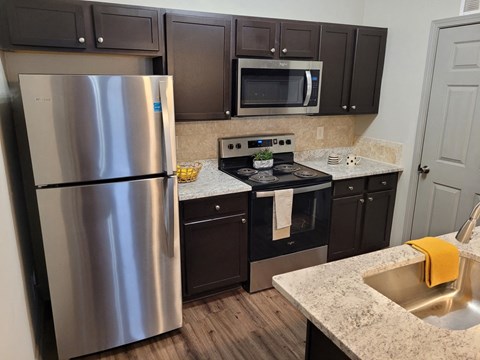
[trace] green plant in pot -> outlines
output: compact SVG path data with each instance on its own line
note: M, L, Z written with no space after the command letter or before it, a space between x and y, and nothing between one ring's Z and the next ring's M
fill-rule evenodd
M272 151L268 148L266 148L259 151L253 155L253 167L256 169L262 169L269 168L273 166L273 155Z

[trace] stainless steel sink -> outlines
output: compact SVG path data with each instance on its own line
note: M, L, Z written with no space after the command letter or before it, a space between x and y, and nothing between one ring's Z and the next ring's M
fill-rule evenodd
M480 324L480 262L460 256L459 273L459 278L455 281L428 288L424 282L424 262L417 263L390 270L364 278L364 282L416 316L428 323L438 327L454 330L463 330Z

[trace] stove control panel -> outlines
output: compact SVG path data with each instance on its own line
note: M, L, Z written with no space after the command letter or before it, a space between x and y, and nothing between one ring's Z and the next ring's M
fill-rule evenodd
M219 158L227 158L245 156L250 156L263 149L268 148L274 153L294 152L295 148L295 135L293 134L258 135L244 137L224 138L218 139L219 145Z

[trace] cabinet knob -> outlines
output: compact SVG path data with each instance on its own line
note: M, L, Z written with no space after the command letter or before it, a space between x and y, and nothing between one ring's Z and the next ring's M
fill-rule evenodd
M359 199L360 203L362 204L366 201L364 199Z
M285 54L288 52L287 48L283 48L285 49L282 49L282 53Z
M221 208L220 205L215 205L215 209L216 211L220 211Z
M355 110L356 108L355 104L354 106L353 104L351 107L352 110Z
M104 41L103 37L98 37L97 41L99 42L97 43L103 43Z
M342 109L347 110L347 105L342 105Z
M387 181L383 181L380 183L384 186L388 185L387 184Z
M229 110L227 110L226 112L225 110L225 115L230 116L230 114L231 114Z
M246 222L247 222L245 218L242 218L241 221L244 225Z
M78 42L82 44L85 43L85 38L84 37L80 37L79 39L78 37Z
M348 186L348 189L351 191L355 190L354 189L354 187L352 186Z
M373 202L374 198L373 200L373 197L368 197L368 200L371 202Z
M271 48L270 51L273 55L274 54L276 50L275 48Z

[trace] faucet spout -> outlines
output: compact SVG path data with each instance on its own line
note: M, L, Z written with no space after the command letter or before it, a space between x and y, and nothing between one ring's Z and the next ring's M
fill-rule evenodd
M465 243L463 244L469 243L472 237L473 231L476 225L477 221L480 217L480 201L473 209L470 215L470 216L462 226L456 235L456 239L461 243Z

